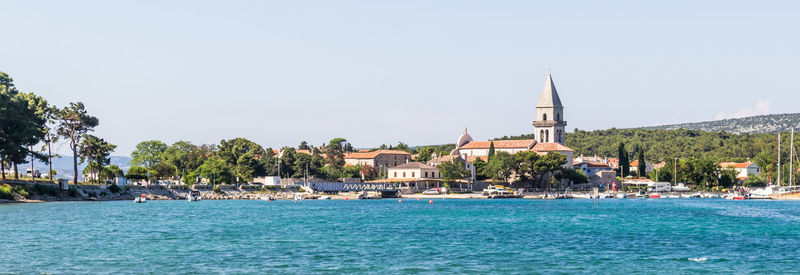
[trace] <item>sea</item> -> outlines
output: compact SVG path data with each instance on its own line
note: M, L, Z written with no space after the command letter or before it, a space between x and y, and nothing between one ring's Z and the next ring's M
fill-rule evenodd
M782 201L738 201L715 199L604 199L595 204L590 200L535 200L383 199L379 200L346 200L263 201L257 200L205 201L150 201L139 205L129 201L91 202L55 202L0 205L0 274L352 274L527 274L550 273L652 274L735 273L800 273L800 202Z

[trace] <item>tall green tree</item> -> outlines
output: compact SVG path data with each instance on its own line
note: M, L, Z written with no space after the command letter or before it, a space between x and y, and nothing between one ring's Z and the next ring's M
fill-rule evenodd
M647 173L646 168L647 168L644 154L644 150L641 148L639 148L638 153L638 165L637 170L640 177L647 177Z
M630 173L630 162L628 156L628 154L625 148L625 144L621 142L619 143L618 152L618 159L619 157L618 169L620 170L620 174L623 178L629 175Z
M178 141L167 147L162 156L164 162L168 163L176 168L177 173L183 182L194 176L189 175L202 164L208 156L214 153L214 145L206 145L198 146L186 141Z
M494 157L496 153L495 154L495 149L493 141L490 141L490 144L487 156L487 160L490 161L491 161L492 157Z
M343 138L334 138L325 146L324 151L326 155L326 164L335 168L339 168L343 167L345 163L344 158L344 149L343 144L347 144L347 140Z
M298 147L297 149L300 150L310 150L311 148L306 141L302 141Z
M464 168L464 164L461 160L453 159L455 160L442 162L436 167L439 169L443 181L446 187L450 187L453 182L454 184L457 180L461 180L467 178L469 172Z
M95 117L88 114L83 103L81 102L77 102L65 107L58 112L58 117L59 123L58 130L58 134L68 140L73 156L74 183L78 184L78 158L80 154L80 145L84 135L93 130L99 124L99 120Z
M207 179L213 184L225 183L229 183L229 184L233 182L233 175L230 168L223 159L217 156L210 156L197 170L197 174L201 175L202 177Z
M81 163L87 160L91 163L97 164L90 171L93 175L98 175L101 169L110 163L110 154L115 150L116 146L107 142L103 139L95 136L86 134L83 138L80 145L80 155ZM92 178L96 184L98 177L96 176Z
M136 149L131 155L132 158L131 163L134 165L141 165L149 170L153 165L160 163L163 159L164 153L167 149L167 145L161 141L155 140L150 140L141 142L136 145Z

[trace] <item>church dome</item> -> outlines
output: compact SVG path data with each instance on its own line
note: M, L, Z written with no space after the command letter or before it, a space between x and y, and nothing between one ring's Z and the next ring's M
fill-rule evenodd
M473 141L472 137L467 133L467 129L466 128L463 134L461 134L461 135L456 143L456 147L458 148L463 146Z

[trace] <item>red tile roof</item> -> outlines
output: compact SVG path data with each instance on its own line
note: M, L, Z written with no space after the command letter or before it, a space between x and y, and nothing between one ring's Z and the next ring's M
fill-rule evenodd
M480 159L484 161L484 162L488 162L488 156L468 156L467 159L467 161L471 163L478 159Z
M559 143L536 143L532 150L535 151L540 152L561 151L570 151L570 152L574 151L574 150Z
M719 163L720 166L724 168L746 168L752 164L754 163L750 161L748 161L746 162L739 163L733 162L723 162Z
M344 157L346 159L372 159L382 154L402 155L406 155L410 156L410 153L404 151L396 150L377 150L377 151L361 153L362 152L352 153L349 154Z
M500 148L504 149L519 148L523 148L525 149L530 148L537 142L534 140L497 140L493 141L472 141L461 147L458 149L486 149L490 148L490 144L494 142L494 148L498 149Z

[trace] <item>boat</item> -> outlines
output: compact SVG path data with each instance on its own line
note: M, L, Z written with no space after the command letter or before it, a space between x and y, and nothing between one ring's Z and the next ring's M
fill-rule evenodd
M134 199L134 203L143 203L147 201L145 196L143 193L141 196Z
M293 199L295 203L296 203L303 200L304 199L302 195L303 194L295 194Z
M671 195L667 195L666 198L674 199L681 198L681 196L680 195L670 194Z
M652 193L648 195L648 198L661 198L661 195L657 193Z
M621 192L617 194L616 197L617 198L621 199L626 198L627 198L627 194L622 192Z
M196 190L192 190L187 197L187 201L194 202L202 200L200 192Z
M321 196L316 199L320 200L329 200L332 198L329 196Z

